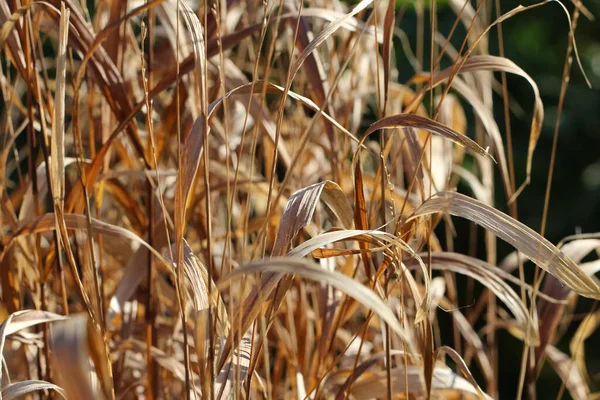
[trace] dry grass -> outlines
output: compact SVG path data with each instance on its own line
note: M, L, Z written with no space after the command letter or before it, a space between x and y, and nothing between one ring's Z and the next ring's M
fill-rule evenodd
M449 1L460 29L437 32L435 0L428 4L432 20L424 21L423 2L417 4L418 42L407 43L401 18L414 8L383 1L281 1L237 0L208 2L166 1L52 1L0 3L1 92L0 227L2 398L61 396L72 398L297 398L497 398L499 384L518 387L519 397L535 398L537 375L546 359L555 370L574 399L591 397L584 344L600 324L596 303L581 323L573 322L574 304L581 296L599 300L598 263L587 256L600 249L599 235L573 237L556 246L543 238L551 189L540 202L544 222L537 232L516 220L518 196L527 185L545 111L535 82L510 59L489 54L489 42L507 18L522 18L547 2L498 14L499 3ZM515 177L506 73L523 77L535 93L527 161L527 176ZM499 380L497 331L506 330L524 344L512 362L521 372L518 382ZM573 38L582 5L578 2L572 13L559 110L568 84L572 58L578 61ZM394 46L401 42L415 76L406 83L398 82ZM471 242L484 231L485 258L454 253L455 241ZM567 355L554 346L570 325L578 327ZM471 237L456 236L451 215L472 221ZM496 247L497 237L514 246L516 252L499 262ZM493 101L504 103L506 124L500 127L492 114ZM493 208L497 197L504 197L510 216ZM469 196L455 192L459 181L465 182ZM440 314L451 314L452 325L439 323ZM532 281L525 281L525 269L536 270ZM424 29L430 30L431 43L424 43ZM494 175L502 178L502 187L494 187ZM446 37L463 44L453 49ZM466 109L477 119L467 122ZM554 160L547 174L551 183Z

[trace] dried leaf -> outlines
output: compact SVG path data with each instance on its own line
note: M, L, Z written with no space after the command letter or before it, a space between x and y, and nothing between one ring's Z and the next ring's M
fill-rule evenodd
M66 317L46 311L32 310L22 310L9 315L5 321L0 326L0 361L5 364L3 353L6 337L19 331L36 325L42 323L57 321L66 319ZM0 368L0 382L2 379L2 374L5 368Z
M5 43L9 36L12 32L17 22L24 14L28 12L30 8L29 4L17 8L19 9L10 15L10 17L6 19L2 18L1 24L0 35L0 48L4 48ZM2 17L9 14L10 11L7 7L7 3L1 7L3 12Z
M318 36L309 43L295 61L290 70L290 78L287 85L290 85L303 63L313 51L341 27L350 20L357 14L367 8L374 0L363 0L354 7L351 11L335 21L330 23Z
M45 381L37 380L29 380L10 384L2 388L0 399L9 400L16 399L36 391L44 391L53 390L59 393L62 397L66 399L65 391L60 387L54 384Z
M478 201L458 193L442 192L423 203L409 220L438 212L442 212L468 219L487 229L519 250L538 266L554 276L581 296L600 299L600 287L582 271L578 265L548 241L530 228L499 211Z
M520 328L525 335L524 340L529 346L535 346L539 344L539 337L537 315L535 312L532 319L526 305L523 304L518 294L504 281L503 277L504 273L500 269L481 260L461 254L448 252L433 252L430 256L430 268L442 271L451 271L468 276L478 281L492 291L500 301L506 305L508 309L512 312ZM426 257L426 254L422 254L421 257Z
M23 311L18 311L10 315L3 323L0 327L0 338L4 339L6 337L19 331L41 323L44 323L62 320L66 319L66 317L50 312L37 310L21 310ZM0 346L0 350L2 350L3 346Z
M319 235L306 241L295 248L287 254L290 257L296 257L301 258L326 245L336 242L354 238L358 239L375 238L380 241L381 249L384 249L384 244L397 246L413 258L420 267L423 275L425 290L425 298L422 298L417 284L414 278L411 274L407 273L403 275L407 281L408 286L415 301L418 305L415 323L420 322L425 316L431 302L429 287L429 274L426 267L421 258L414 250L403 241L388 233L380 231L340 230L338 231L326 232ZM401 262L400 267L403 274L405 271L405 265Z
M351 278L338 272L326 270L307 260L294 257L277 257L270 260L251 263L236 269L219 281L218 286L222 288L230 284L235 277L258 272L268 272L274 274L295 274L319 282L326 283L344 292L377 314L404 343L410 354L417 355L410 332L403 327L388 306L370 289Z
M535 97L534 112L530 133L527 164L527 176L525 184L529 182L531 174L533 156L539 137L544 117L544 110L537 84L533 80L528 74L513 62L503 57L487 55L470 56L459 69L458 73L474 72L479 71L500 71L518 75L526 79L533 89ZM505 162L503 158L504 152L502 142L498 140L496 130L491 122L494 118L488 118L487 113L481 105L477 102L474 106L474 110L483 114L482 121L488 126L487 130L495 140L497 149L503 153L500 154L501 166L505 175ZM455 67L452 66L435 74L431 80L434 87L449 80L453 76ZM460 81L455 82L456 78L453 78L453 84L464 96L468 96L469 101L476 102L477 96L471 95L468 86ZM413 78L413 82L430 82L429 74L421 74ZM426 90L430 90L429 84L421 93L425 93ZM506 175L503 179L507 179Z
M154 256L156 256L163 266L168 266L167 271L170 267L170 265L161 254L146 242L134 233L122 227L98 220L94 218L90 218L93 232L100 233L105 235L129 240L140 244L150 250ZM55 215L52 213L48 213L26 224L18 229L8 240L0 250L0 259L3 258L7 250L18 237L55 230ZM87 230L87 225L88 219L85 215L77 214L64 214L64 221L67 229L76 229Z
M434 367L432 385L432 398L476 400L480 400L481 398L468 380L465 379L455 373L448 367L439 364ZM350 393L354 399L363 400L385 397L387 393L386 381L388 373L384 370L373 373L365 374L356 382L351 386ZM408 368L400 367L396 367L392 369L392 393L409 393L421 397L425 396L423 385L420 377L420 367L409 366ZM488 400L493 399L487 394L483 397Z
M542 322L540 339L541 341L540 345L536 350L536 367L540 365L543 360L543 356L547 354L545 347L553 340L559 340L555 333L560 332L557 328L563 317L565 305L561 304L551 303L544 298L540 298L536 305L538 314ZM561 247L561 251L569 257L573 262L578 263L592 251L600 247L600 240L596 239L579 239L567 243ZM551 275L547 275L544 279L539 295L544 295L551 296L560 300L567 300L575 295L569 287L565 287L558 279ZM590 269L580 265L581 270L588 276L592 276ZM516 252L510 262L516 263ZM507 261L506 266L511 266Z
M593 381L590 376L587 370L585 358L585 341L591 337L600 326L600 310L598 310L593 313L587 315L580 324L576 332L571 339L570 344L570 351L577 367L580 376L571 379L581 379L585 382L589 382ZM586 385L582 387L587 388L586 393L590 393Z
M455 143L468 148L478 154L491 156L487 151L479 146L476 142L444 125L431 119L414 114L400 114L384 118L372 124L367 130L364 137L377 130L382 129L401 127L408 127L425 130L439 135Z
M353 211L347 198L340 186L332 181L325 181L325 184L320 196L321 199L335 215L341 223L343 228L350 229L354 229L354 222L352 218Z
M53 123L52 128L51 157L51 184L54 203L56 208L62 210L64 205L65 179L65 169L64 142L65 128L64 124L65 120L65 104L67 43L68 39L70 10L66 9L64 3L61 3L61 15L59 27L59 31L56 72L56 86L52 119Z
M492 111L484 103L480 98L479 94L468 84L457 76L453 81L452 87L471 104L476 115L483 125L488 136L493 144L494 150L498 159L498 163L506 192L510 198L514 195L509 175L508 166L504 146L499 128L495 120Z
M329 200L328 205L345 223L351 223L348 211L350 207L338 185L330 181L325 181L310 186L294 193L287 202L281 218L272 254L279 257L287 252L295 235L312 220L313 215L321 195L328 192L324 200ZM262 275L260 282L245 299L242 309L241 328L245 333L250 325L257 317L262 307L270 307L270 312L274 312L278 307L290 283L289 278L282 283L283 274L268 272ZM231 334L227 340L223 355L218 367L222 368L224 361L231 349ZM277 285L279 289L275 294L271 294ZM260 304L259 299L263 299L266 304ZM239 320L236 314L235 321Z
M465 363L461 356L453 349L447 346L442 346L436 350L435 355L435 359L439 358L440 354L442 354L450 356L460 371L462 375L466 377L468 382L472 387L481 399L486 399L490 397L485 393L484 393L475 380Z
M200 107L201 117L206 122L208 119L207 81L206 72L206 51L204 30L196 14L186 2L178 2L179 12L183 15L185 23L191 37L192 46L194 54L196 77L199 83L198 91L198 95L200 102L199 109Z
M326 103L326 93L329 93L330 88L321 59L318 52L313 51L308 56L303 66L303 69L308 79L310 85L310 89L317 105L329 114L333 116L333 110L329 102ZM309 28L306 18L300 17L299 22L296 18L290 19L290 25L298 28L296 34L296 46L300 51L304 51L309 45L313 35ZM332 156L336 157L339 150L337 147L337 141L334 135L333 129L330 124L326 124L325 128L331 144L331 152ZM292 13L298 14L297 6L294 1L288 1L285 5L290 9Z
M299 231L311 221L319 199L323 199L342 222L349 229L352 225L351 217L352 213L351 208L341 188L335 183L331 181L325 181L310 186L295 192L288 201L282 215L273 251L273 255L280 256L287 252L293 239Z
M346 13L328 8L315 7L311 6L312 7L302 9L301 14L304 17L313 17L325 20L329 22L334 22L338 20L345 19L341 26L351 32L361 32L363 31L370 36L375 37L378 43L383 43L383 36L380 29L375 30L373 26L368 25L355 16L348 18ZM281 16L281 20L288 19L292 19L297 17L297 12L295 13L288 13Z
M196 256L185 239L183 241L184 248L183 259L184 272L190 287L194 304L195 320L195 328L196 352L200 363L206 370L208 357L208 343L211 332L207 330L210 325L208 322L209 312L209 307L216 311L216 318L213 322L216 326L216 331L217 344L215 347L215 359L218 359L221 347L219 341L224 340L229 331L229 322L226 307L214 282L210 282L211 289L210 294L208 289L209 285L209 278L207 269ZM176 252L173 244L171 251Z
M197 118L185 140L180 158L180 163L177 175L177 184L175 194L175 222L177 247L182 249L183 245L181 241L183 238L183 234L186 224L185 218L188 201L194 180L201 160L204 143L204 135L209 133L204 131L205 127L204 117Z
M565 354L552 345L547 345L545 351L546 355L551 365L558 374L574 400L583 400L588 399L589 389L587 384L580 374L576 367L576 363Z
M2 27L0 31L0 49L4 49L4 45L8 44L10 51L17 62L17 67L22 71L25 64L24 54L22 50L21 42L18 38L17 32L13 31L14 26L19 19L28 12L30 6L22 6L12 14L7 2L0 2L0 24Z
M234 349L232 359L221 370L216 378L215 385L216 400L235 398L236 394L236 388L241 388L247 376L250 364L252 345L252 329L248 329L238 346ZM239 373L239 381L238 378L238 371Z

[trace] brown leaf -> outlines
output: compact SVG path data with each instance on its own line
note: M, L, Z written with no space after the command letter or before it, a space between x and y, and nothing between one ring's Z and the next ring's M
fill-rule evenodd
M286 253L291 245L291 241L302 228L311 222L314 212L321 197L330 207L347 228L351 228L352 224L351 216L352 214L351 209L343 192L337 184L331 181L324 181L300 190L294 193L288 201L282 215L274 247L272 252L274 256L280 256Z
M313 51L308 56L303 66L303 69L308 79L310 86L310 90L317 105L329 114L333 116L333 110L329 102L325 105L327 95L330 89L322 62L318 52ZM305 17L300 17L300 21L296 18L290 18L289 23L294 27L298 28L296 35L296 46L300 51L304 51L309 45L313 35L309 28L307 21ZM325 124L325 128L331 144L331 155L336 158L339 151L337 147L337 139L334 135L333 129L330 124ZM286 7L290 9L292 14L299 14L294 0L285 3Z
M565 305L548 302L545 298L540 298L536 305L537 311L542 323L540 334L541 344L536 350L536 365L542 362L543 356L548 354L545 350L546 345L552 341L561 339L555 335L561 332L557 328L563 317ZM578 263L591 252L596 249L600 248L600 240L591 238L570 241L561 247L561 251L569 257L573 262ZM546 275L540 291L541 295L551 296L558 299L567 301L575 295L569 287L565 287L558 279L551 275ZM587 276L593 276L593 270L588 269L583 265L578 265ZM512 268L512 263L516 263L516 257L513 256L505 265Z
M500 71L518 75L526 79L533 89L535 98L534 105L534 113L531 126L527 162L527 176L525 184L529 182L531 174L533 156L537 143L541 129L544 116L544 110L537 84L533 80L528 74L513 62L503 57L487 55L470 56L459 69L458 73L474 72L479 71ZM449 80L453 75L455 67L453 66L434 74L431 80L434 87ZM489 128L487 130L495 140L497 149L503 153L500 156L500 162L503 169L503 177L505 174L505 162L503 155L504 154L502 142L498 140L497 134L495 129ZM460 81L455 82L456 78L453 78L453 85L465 96L473 103L477 97L469 94L471 92L468 87ZM486 121L487 127L494 127L484 111L480 111L486 108L476 103L473 109L485 115L482 121ZM413 80L413 82L430 82L429 74L419 74ZM425 93L425 91L430 89L428 83L421 93ZM505 175L504 180L508 179Z
M576 332L571 339L570 344L570 351L577 367L580 377L575 379L581 379L588 382L593 381L590 376L587 370L585 358L585 341L591 337L597 330L600 326L600 310L596 310L595 312L587 315L580 324ZM586 392L589 393L589 390L585 384Z
M434 369L433 373L432 388L432 398L447 399L480 400L481 398L476 390L469 381L454 372L449 368L441 364L437 364ZM405 368L400 365L392 369L392 393L400 394L405 393L414 394L418 398L422 397L424 398L426 394L423 387L420 372L421 367L411 366ZM387 377L387 371L384 370L365 374L356 382L352 386L350 393L353 399L362 400L385 397L387 393L386 383ZM491 397L486 394L483 399L491 400Z
M546 347L545 352L550 364L558 374L574 400L583 400L588 399L589 389L588 385L580 374L576 367L576 363L565 354L552 345Z
M525 336L524 341L532 346L539 344L539 337L537 316L535 312L532 320L527 307L521 300L519 296L504 280L508 274L504 273L500 269L481 260L461 254L448 252L432 252L431 257L430 268L442 271L451 271L468 276L478 281L492 291L500 301L502 301L513 314L518 324ZM426 257L426 254L421 254L422 257Z
M470 220L490 231L519 250L538 266L554 276L581 296L600 299L600 287L589 277L583 272L579 266L547 240L530 228L499 211L478 201L458 193L446 192L440 192L421 205L410 219L440 212L462 217Z
M372 124L365 133L365 137L376 130L383 129L401 127L408 127L422 129L439 135L455 143L466 147L478 154L491 156L486 150L482 148L475 142L469 138L438 122L432 120L428 118L413 114L400 114L384 118Z
M22 398L28 394L37 391L44 391L53 390L60 394L64 398L66 399L64 390L60 387L54 384L45 381L37 380L26 380L28 381L17 382L9 384L3 388L2 388L0 397L5 400L9 400Z
M370 289L350 277L337 272L324 269L310 261L294 257L278 257L270 260L254 262L238 268L220 280L218 286L222 288L231 284L233 279L242 275L262 272L280 275L285 274L295 274L314 281L326 283L344 292L370 309L389 325L390 329L403 341L409 353L413 355L417 354L413 343L412 336L400 323L387 304Z
M323 31L305 47L303 51L294 62L290 69L290 79L288 83L290 85L295 76L304 62L313 51L326 40L336 31L355 16L357 14L367 8L374 0L363 0L354 7L351 11L335 21L334 21L327 25Z
M69 19L70 13L69 9L65 9L64 2L61 5L61 15L59 27L59 34L56 71L56 86L52 119L53 123L52 128L51 155L51 184L55 207L62 209L64 204L65 180L64 130L65 110L66 68L66 53L69 29Z
M310 222L320 199L323 193L329 193L323 200L329 200L328 204L339 218L346 223L351 223L349 211L350 207L339 186L331 181L324 181L295 192L288 201L281 217L280 223L272 253L275 256L280 256L286 253L290 247L293 239L300 230ZM280 284L285 275L274 272L266 272L261 278L260 283L252 289L251 293L246 297L242 309L241 328L244 333L257 317L262 307L269 307L271 313L277 309L289 285L289 279ZM224 364L224 357L228 357L231 349L231 335L229 335L223 354L219 363L220 369ZM278 291L273 295L273 290L279 285ZM265 304L259 303L261 298ZM237 315L234 320L239 320Z
M146 242L134 233L122 227L98 220L91 217L91 224L93 232L100 233L109 236L130 240L138 243L150 250L162 263L163 266L168 266L167 271L170 267L170 265L161 254ZM55 215L52 213L48 213L19 228L8 240L4 248L0 248L0 259L2 259L6 252L8 247L12 246L13 242L21 236L50 231L56 229L55 220ZM64 217L66 228L71 230L78 229L86 230L88 219L85 215L77 214L65 214Z
M383 88L384 92L384 104L383 108L384 116L387 111L387 107L389 90L389 86L391 63L391 53L393 45L393 31L395 24L395 6L396 2L393 0L389 0L384 19L384 30L382 52L384 75L384 84Z
M248 374L250 363L252 347L252 329L248 329L238 346L234 349L232 359L224 366L216 377L215 388L216 400L235 398L236 392L236 388L241 388ZM237 379L238 375L239 370L239 380Z
M3 355L2 355L5 343L6 337L22 330L38 324L62 320L67 318L50 312L34 310L22 310L9 315L7 319L0 326L0 356L3 360ZM0 369L0 380L2 377L2 373L4 369Z
M357 161L355 165L354 174L354 181L355 185L354 192L355 197L354 212L354 221L358 230L368 230L367 217L367 211L364 189L364 185L361 167L360 157L357 157ZM368 245L362 241L358 243L361 250L361 256L367 277L371 279L374 269L371 263L370 255L365 252L368 250Z

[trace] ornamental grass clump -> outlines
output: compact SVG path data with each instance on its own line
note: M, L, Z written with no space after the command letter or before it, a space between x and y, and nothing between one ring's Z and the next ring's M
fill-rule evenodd
M550 190L539 199L542 227L528 227L517 219L518 200L534 177L532 167L545 113L537 83L517 63L489 51L505 20L535 14L547 1L503 12L491 2L417 3L417 42L405 34L403 21L416 7L392 1L184 1L50 1L0 3L2 145L0 155L0 242L2 397L131 398L245 399L498 398L500 385L513 385L519 397L535 398L539 371L548 363L573 399L588 398L597 372L587 371L585 345L600 323L595 301L581 323L573 320L575 302L583 298L600 299L597 259L600 235L574 235L555 245L544 238ZM513 103L506 75L518 76L513 85L528 85L534 97L523 109L530 119L529 140L526 160L513 159L510 119ZM565 9L569 38L558 110L562 108L573 59L580 68L575 36L581 3L572 11ZM499 368L499 332L506 332L522 344L510 361L520 378L506 382ZM450 31L437 30L436 15L455 11L457 20ZM570 327L573 331L568 353L554 346ZM515 251L501 260L497 239L508 243ZM493 102L504 105L505 123L494 119ZM469 221L470 232L454 227L459 220ZM482 238L467 255L457 250ZM515 171L515 163L524 165L524 176ZM554 157L546 178L552 182Z

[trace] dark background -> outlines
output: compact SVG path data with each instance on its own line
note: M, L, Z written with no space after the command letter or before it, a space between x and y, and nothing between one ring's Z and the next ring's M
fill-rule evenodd
M600 89L600 23L580 15L575 36L584 69L592 84L592 90L588 87L574 59L561 118L556 161L545 236L555 244L566 236L580 232L587 233L600 231ZM552 2L541 7L521 13L503 23L505 55L528 73L538 85L545 110L544 124L534 157L531 183L518 199L518 219L539 233L540 227L555 124L557 116L562 73L568 41L568 20L560 5ZM534 100L533 91L525 79L507 74L508 90L524 111L523 115L510 114L517 186L524 180L530 127ZM519 377L522 343L504 331L498 331L500 372L499 385L501 398L515 398ZM589 373L594 381L590 388L592 392L600 391L600 333L586 341L586 360ZM538 399L556 398L561 385L559 376L546 364L537 382ZM398 2L398 8L407 7L399 25L407 35L413 48L417 38L417 19L413 3ZM456 17L448 5L437 2L438 31L447 36L451 29ZM400 42L396 40L395 47L400 82L406 82L414 72L401 49ZM506 146L502 97L494 94L494 113ZM426 4L425 15L425 70L429 69L429 11ZM569 355L569 342L578 325L578 320L556 346ZM496 207L507 212L506 202L500 180L497 179ZM496 28L490 31L490 54L499 55ZM460 24L451 43L458 49L467 31ZM583 2L593 15L600 17L600 0ZM577 313L589 313L593 305L592 301L579 299ZM504 14L521 3L513 0L501 0L501 10ZM455 219L459 236L469 234L469 223ZM498 247L500 260L513 249L499 240ZM464 104L469 120L469 133L474 131L474 116L468 112L468 105ZM467 244L457 243L457 251L468 252ZM533 267L527 263L526 267L531 283ZM443 337L451 345L451 334ZM574 5L566 2L567 7L571 13ZM451 332L449 317L447 331ZM571 398L565 390L564 398ZM534 2L525 2L524 7Z

